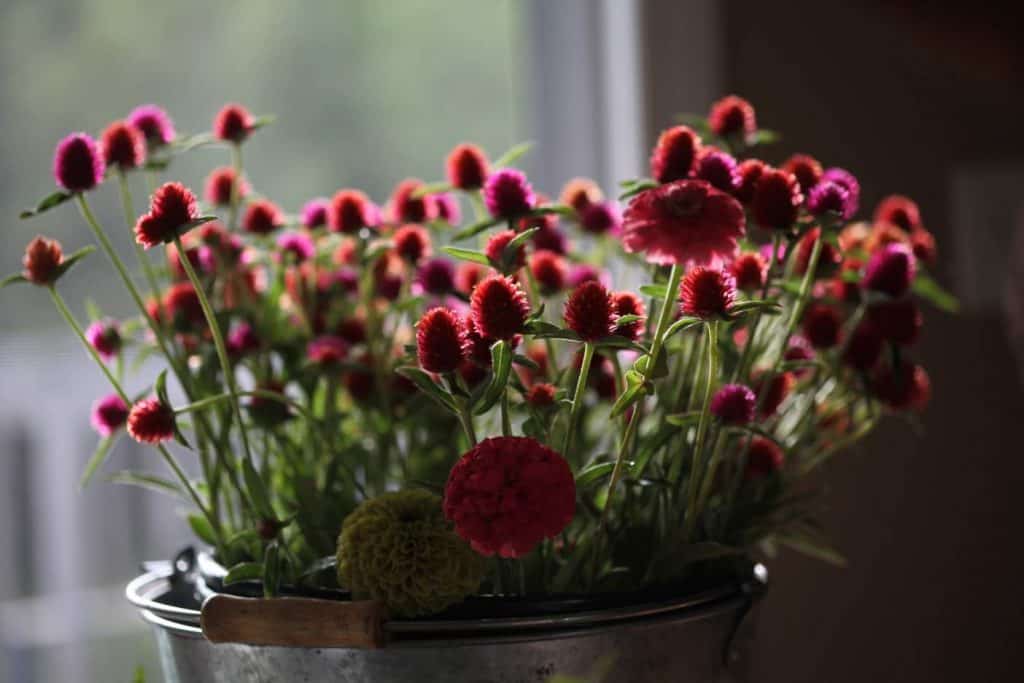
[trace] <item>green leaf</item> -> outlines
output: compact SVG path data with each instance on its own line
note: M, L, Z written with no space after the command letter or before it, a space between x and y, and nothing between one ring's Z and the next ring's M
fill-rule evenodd
M56 269L54 277L54 282L68 272L77 262L95 251L95 246L91 245L87 245L67 256Z
M137 666L134 672L132 679L132 683L146 683L146 678L145 669L141 666Z
M231 567L227 572L223 580L224 586L246 581L258 581L262 579L263 575L263 564L255 562L242 562Z
M960 304L957 298L943 289L939 284L925 273L919 273L913 282L911 289L915 294L928 301L933 305L942 310L951 313L958 313L960 309Z
M798 534L788 535L778 535L778 540L781 544L810 557L821 560L838 567L846 567L848 563L845 557L836 550L821 540L810 538L806 535Z
M45 212L73 198L74 194L59 190L47 196L38 203L35 208L23 210L19 215L20 220L30 218Z
M526 367L536 372L539 372L541 368L534 360L521 354L513 354L512 362L517 365Z
M565 329L558 328L554 330L547 330L533 333L535 338L542 339L558 339L577 342L582 342L582 338L574 331Z
M665 284L647 284L640 286L640 292L650 297L663 301L666 297L667 287Z
M281 574L279 546L278 541L272 541L267 547L265 552L263 566L263 588L265 597L274 597L278 595L281 581Z
M171 405L167 394L166 385L167 369L163 369L158 375L154 384L154 391L158 399L164 404L168 406Z
M412 192L410 196L415 199L426 197L426 196L450 191L454 188L449 182L436 182L422 185Z
M205 516L197 514L189 514L187 520L190 527L197 538L210 545L216 545L216 534Z
M568 218L572 218L576 216L576 211L571 207L559 204L546 204L548 205L538 206L527 213L526 216L533 217L542 217L546 215L555 214Z
M418 367L412 366L403 366L396 369L396 373L412 381L419 389L441 405L454 413L458 413L458 409L454 397L446 390L435 382L430 375Z
M1 281L0 282L0 290L7 286L16 283L29 282L21 273L17 273L8 276Z
M540 230L540 227L532 227L516 235L505 247L505 254L512 254L538 231Z
M576 485L578 489L583 488L597 483L605 477L610 476L615 466L615 462L602 462L590 465L577 474L576 479ZM632 467L634 463L630 461L626 461L623 465L628 468Z
M623 349L634 350L643 353L647 353L648 349L642 345L626 337L618 335L611 335L600 339L593 343L596 348Z
M707 560L744 555L743 549L714 542L699 542L685 545L678 553L674 553L675 558L681 566Z
M526 332L533 335L537 335L545 333L558 332L562 331L562 329L552 323L538 319L527 320L524 326Z
M80 479L79 486L80 490L84 490L88 485L95 473L106 460L113 446L120 434L119 431L106 437L101 438L93 454L88 461L84 469Z
M779 141L781 139L781 135L775 131L764 129L760 129L754 133L749 143L752 146L768 144L772 144Z
M653 181L645 180L636 183L625 190L618 196L619 201L624 201L644 192L658 187L658 184Z
M216 144L221 144L220 140L210 132L190 135L184 135L176 137L169 145L172 152L176 154L184 153L200 147ZM162 161L165 168L170 159L156 161L159 165ZM163 170L162 168L155 170Z
M647 317L633 314L628 314L626 315L621 315L616 318L616 325L625 325L633 323L643 321Z
M528 152L532 147L534 143L527 141L513 146L505 152L491 165L495 168L501 168L510 165Z
M666 331L664 336L664 340L668 340L677 333L704 322L701 318L687 316L683 316L674 322Z
M217 216L202 216L194 220L179 226L175 232L179 237L184 235L193 229L204 224L219 220ZM173 233L164 241L169 243L173 241Z
M243 457L241 460L245 485L251 502L259 514L267 519L274 519L275 515L264 481L256 470L250 459Z
M470 225L457 233L453 236L452 241L457 242L476 235L488 229L501 223L504 220L500 218L487 218Z
M337 555L331 554L317 559L311 562L300 574L300 578L307 578L328 570L335 569L337 565Z
M782 311L782 306L776 302L763 300L751 300L741 302L733 305L729 310L729 316L740 316L759 311L765 314L772 315L779 315Z
M157 492L176 496L183 499L187 499L181 488L175 483L158 476L146 473L139 473L128 471L121 471L110 476L106 480L112 483L131 485L136 486Z
M250 125L250 132L252 132L266 126L270 125L276 121L276 115L264 115L255 118Z
M678 427L686 427L694 425L698 423L701 414L700 411L691 411L683 413L667 415L665 421Z
M512 353L506 341L498 341L491 346L492 370L492 379L474 412L478 415L484 414L500 399L502 394L506 389L512 362Z

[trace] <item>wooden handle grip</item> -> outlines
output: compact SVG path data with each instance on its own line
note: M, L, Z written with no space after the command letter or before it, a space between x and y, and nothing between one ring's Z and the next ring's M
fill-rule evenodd
M203 604L201 614L202 631L208 640L215 643L240 643L256 645L314 647L378 648L384 645L383 623L387 615L382 605L373 601L346 602L298 598L253 599L224 595L214 595Z

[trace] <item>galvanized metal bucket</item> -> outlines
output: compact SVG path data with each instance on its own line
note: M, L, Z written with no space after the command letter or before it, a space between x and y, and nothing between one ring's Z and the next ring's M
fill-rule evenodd
M171 583L175 573L171 563L155 563L127 586L126 595L153 628L166 683L270 683L331 681L337 683L545 683L557 675L575 677L582 681L646 683L719 683L745 680L742 652L750 619L745 618L766 584L766 569L759 565L750 581L656 603L545 615L476 619L391 620L385 624L389 644L383 649L295 648L208 642L202 635L199 610L189 606L191 595Z

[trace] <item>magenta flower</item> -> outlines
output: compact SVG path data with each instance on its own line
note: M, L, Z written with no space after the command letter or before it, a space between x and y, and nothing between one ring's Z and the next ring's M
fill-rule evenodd
M744 385L736 384L726 384L719 389L713 397L710 406L711 413L727 424L746 424L754 420L757 399L752 389Z
M147 104L135 108L127 117L128 122L142 132L150 148L166 145L175 139L176 133L172 120L163 109L155 105Z
M53 172L57 185L70 192L83 192L91 189L103 181L105 167L100 148L94 139L83 133L72 133L60 141L56 149L53 162Z
M304 227L311 230L317 228L327 225L327 216L330 203L326 198L316 198L307 202L303 207L301 211L301 222Z
M314 241L309 235L296 232L287 232L278 237L277 241L277 245L281 252L282 258L286 253L291 254L294 261L299 262L305 261L314 257L316 252Z
M92 323L86 330L85 335L89 343L103 360L108 361L115 357L122 348L122 341L117 324L112 320L105 320Z
M525 175L520 170L509 168L503 168L491 174L486 180L484 186L484 199L487 209L494 218L509 219L517 218L527 213L533 209L536 203L536 196Z
M116 394L111 394L97 400L93 405L90 417L90 422L94 430L102 437L108 437L125 425L129 412L129 406Z

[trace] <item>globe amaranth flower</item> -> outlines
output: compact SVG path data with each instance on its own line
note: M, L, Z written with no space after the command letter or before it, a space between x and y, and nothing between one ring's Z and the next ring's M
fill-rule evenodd
M59 241L40 236L36 236L27 246L22 260L23 268L22 275L31 283L42 286L46 286L55 283L64 260L64 255Z
M71 193L83 192L91 189L102 182L104 177L105 165L99 146L94 139L83 133L72 133L59 142L56 148L53 163L53 174L57 185Z
M758 128L754 109L748 101L735 95L729 95L719 100L712 105L708 119L708 126L714 134L720 137L742 136L743 139L749 141Z
M616 234L621 228L622 217L617 203L613 201L603 201L589 204L581 210L579 217L579 225L583 231L593 234Z
M476 286L491 272L491 269L477 263L469 262L461 262L456 266L455 281L456 290L467 296L471 295Z
M161 302L163 311L167 314L169 320L177 330L187 330L201 325L206 321L199 298L191 282L183 281L171 285L164 294Z
M528 404L536 408L548 408L554 406L557 394L557 388L551 384L542 382L533 384L526 393L525 399Z
M790 173L795 176L803 193L807 193L816 185L821 181L824 172L820 163L814 158L805 154L795 154L788 158L781 166L781 170Z
M288 232L279 236L276 241L277 246L282 256L289 255L293 262L302 262L313 258L316 253L316 248L313 239L307 234L295 232Z
M784 463L784 454L781 448L772 440L762 437L756 437L751 440L747 454L747 463L745 473L745 479L752 480L768 477L780 471Z
M603 194L596 182L588 178L576 177L567 182L560 195L560 202L565 205L571 207L578 215L582 215L586 208L603 200Z
M127 118L128 122L142 133L150 150L167 144L174 140L177 135L171 119L163 109L155 105L149 104L137 107L130 112Z
M694 171L694 176L709 183L718 190L732 194L739 188L742 181L736 161L732 156L720 150L710 147L705 147L697 159Z
M830 212L838 215L844 219L849 219L853 214L849 201L850 196L848 191L837 183L827 180L823 180L811 189L807 198L807 208L810 213L816 216L821 216Z
M749 205L753 199L756 184L762 173L769 166L759 159L747 159L740 163L737 168L737 172L739 180L733 194L744 206Z
M592 264L586 263L579 263L573 265L569 273L567 284L569 289L574 289L586 282L591 281L598 282L608 287L610 279L606 271Z
M851 333L843 348L842 361L857 370L868 371L875 367L880 359L884 348L884 339L879 331L877 326L870 318L866 316Z
M513 230L504 230L493 234L487 241L484 252L487 257L497 269L509 275L526 265L526 256L525 245L521 244L515 249L507 263L504 257L506 248L517 235Z
M644 303L636 294L626 291L612 293L612 308L617 317L629 315L635 315L645 319L646 311ZM623 323L617 320L612 333L636 341L643 332L644 320Z
M265 235L270 233L282 226L285 222L284 215L278 206L270 200L261 199L252 202L248 205L242 219L242 228L246 231L254 234Z
M762 419L774 415L783 402L792 391L796 379L794 373L790 372L773 373L769 371L755 373L753 380L753 389L758 398L759 410L759 415Z
M767 260L757 252L746 252L738 255L731 263L730 270L736 281L737 289L748 292L760 291L766 283L769 269Z
M401 227L395 232L392 239L395 251L403 260L411 264L416 264L431 254L431 243L429 234L421 225L409 224Z
M726 271L698 266L689 270L681 281L680 289L681 311L686 315L707 318L726 315L735 301L736 289L734 277Z
M232 198L232 189L237 175L233 167L223 166L214 169L207 177L204 188L204 197L209 204L216 206L227 206L231 204ZM250 194L251 189L248 182L243 178L239 180L236 192L239 199L243 199Z
M326 198L315 198L306 202L301 209L301 222L304 228L311 230L325 226L327 223L328 212L330 203Z
M487 556L497 555L507 558L520 557L528 553L543 539L553 537L562 531L573 518L575 510L575 482L568 464L560 454L533 439L524 437L497 437L483 440L462 456L452 469L445 489L444 510L446 518L453 522L457 533L469 542L478 553Z
M783 360L788 361L807 361L811 360L816 356L807 338L801 335L793 335L790 339L786 350L783 355ZM801 367L793 371L797 378L802 378L812 373L810 367Z
M127 430L130 436L137 441L155 445L163 443L174 438L175 430L175 417L172 408L154 396L137 402L131 407L127 420Z
M390 207L392 220L398 223L422 223L434 220L437 216L437 209L432 196L418 194L423 187L423 182L418 179L407 179L402 181L397 185L392 194Z
M436 210L437 218L451 225L457 225L461 220L461 210L457 198L450 192L431 194L431 198Z
M216 114L213 124L213 133L218 139L237 144L243 142L253 130L254 122L253 117L246 108L238 104L227 104Z
M842 322L839 312L831 306L821 303L812 303L805 309L802 324L802 329L804 335L814 348L819 349L831 348L839 344Z
M558 228L557 225L540 227L537 232L532 235L531 240L536 250L547 250L562 255L566 255L569 250L569 242L563 231ZM551 217L551 215L542 217L546 219Z
M470 304L474 326L483 336L495 339L509 340L522 331L529 312L529 304L525 294L517 283L509 278L498 275L493 275L486 278L475 287L471 295Z
M563 256L548 250L537 250L530 255L529 266L532 276L537 283L542 295L549 296L556 294L564 289L567 276L567 268Z
M437 307L430 310L418 321L416 328L417 358L421 367L428 372L439 373L447 373L455 371L463 360L464 329L458 315L449 309Z
M857 178L851 173L843 168L834 167L826 169L822 175L822 182L831 182L838 185L847 191L846 206L846 213L843 218L849 219L856 213L859 207L861 189Z
M536 197L532 187L523 173L517 169L509 168L503 168L492 173L486 180L483 190L485 204L492 217L507 220L518 218L530 212L536 206Z
M752 389L744 385L738 384L726 384L717 390L710 403L710 413L726 424L740 425L752 422L755 418L756 402L756 396Z
M918 260L927 264L932 265L936 262L937 256L937 248L934 236L927 230L923 228L917 228L911 233L910 238L911 247L915 256Z
M333 232L348 234L356 234L362 229L371 225L370 216L371 212L369 199L362 191L351 189L345 189L337 192L331 199L327 217L329 229Z
M455 270L451 262L442 258L434 258L423 262L419 267L417 274L417 281L422 288L424 292L437 296L446 295L455 290Z
M877 206L874 213L874 222L879 223L885 223L893 225L907 232L922 227L920 211L918 205L911 199L902 195L888 195Z
M236 359L259 350L261 346L261 341L259 336L254 327L250 324L246 322L242 322L235 325L229 332L225 341L226 348L229 355Z
M872 391L879 400L894 410L909 410L920 411L925 408L931 397L931 385L929 376L922 366L905 361L895 366L887 365L877 370L871 378L870 384Z
M883 293L895 298L903 295L909 288L916 274L917 269L915 257L910 247L901 243L891 243L872 254L865 268L862 286L869 290Z
M922 314L918 306L911 298L898 299L873 303L868 307L868 316L882 337L889 342L898 346L908 346L914 344L918 338L923 322Z
M139 218L134 228L136 241L147 249L163 243L171 242L176 235L180 234L182 228L199 217L198 205L195 195L181 183L169 182L159 187L152 195L149 212Z
M467 361L480 368L490 368L492 364L490 347L495 343L496 339L482 334L478 329L471 314L463 319L462 323L463 337L462 352Z
M490 172L488 159L482 149L475 145L467 143L463 143L456 146L449 154L446 161L446 166L448 181L455 188L468 191L481 188Z
M90 423L94 430L102 437L109 437L125 425L129 414L129 407L118 394L110 394L96 400L93 404L90 416Z
M624 214L622 237L623 245L627 253L643 252L648 262L664 265L670 264L719 266L730 260L737 250L737 240L745 234L745 218L743 208L735 199L700 180L680 180L644 192L634 197Z
M312 339L307 345L306 356L310 363L323 367L335 366L345 360L348 354L348 344L341 337L330 335L323 335Z
M123 342L116 322L112 320L94 321L85 331L86 338L89 343L103 360L108 361L115 357L121 350Z
M117 121L110 124L101 135L100 145L104 162L108 166L115 165L124 170L136 168L144 163L147 151L145 138L139 130L125 121Z
M807 271L815 244L821 239L821 227L814 227L806 232L797 244L794 256L794 271L801 276ZM815 278L828 277L836 273L842 262L842 255L830 241L824 241L821 245L817 265L814 274Z
M600 282L588 281L573 290L570 294L564 308L564 319L567 326L585 341L592 342L612 334L617 316L614 311L611 294Z
M356 599L369 598L383 603L392 617L407 618L436 613L460 601L478 589L486 571L487 563L461 538L453 532L442 511L441 500L434 494L421 490L406 490L384 494L364 502L345 518L338 541L337 566L339 583L352 592Z
M650 158L650 171L653 178L659 183L664 184L685 179L692 173L694 165L701 147L701 139L693 130L685 126L680 125L667 129L661 133Z
M786 171L765 167L755 183L751 204L751 209L754 220L761 228L780 230L789 230L797 219L799 208L803 201L800 185L795 175Z

